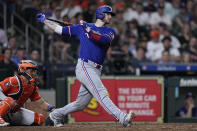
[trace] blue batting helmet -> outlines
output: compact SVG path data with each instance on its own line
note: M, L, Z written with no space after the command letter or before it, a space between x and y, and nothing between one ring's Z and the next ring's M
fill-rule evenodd
M104 19L105 15L105 13L111 13L112 17L113 16L116 14L112 12L112 7L108 6L109 5L105 5L103 6L99 6L101 7L97 8L96 13L96 19L102 19L100 20Z

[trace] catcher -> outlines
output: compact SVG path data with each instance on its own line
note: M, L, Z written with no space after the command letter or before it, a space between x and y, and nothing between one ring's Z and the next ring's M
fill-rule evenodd
M46 102L39 94L38 92L38 88L36 84L36 82L38 79L38 69L37 64L30 60L22 60L19 64L19 74L12 77L9 77L0 82L0 126L8 126L9 124L14 125L42 125L44 122L44 117L43 115L33 111L23 108L22 107L26 101L30 98L31 101L35 101L37 103L36 104L40 105L39 109L40 108L46 111L51 111L54 107Z

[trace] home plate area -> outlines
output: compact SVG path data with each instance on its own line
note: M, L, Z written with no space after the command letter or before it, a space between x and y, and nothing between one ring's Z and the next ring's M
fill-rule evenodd
M123 127L118 123L98 123L100 124L94 123L76 123L72 124L66 124L62 127L58 127L42 126L16 126L0 127L0 131L136 131L134 130L139 131L165 131L163 130L172 131L190 131L197 130L197 124L195 123L164 123L160 124L152 123L135 123L130 127Z

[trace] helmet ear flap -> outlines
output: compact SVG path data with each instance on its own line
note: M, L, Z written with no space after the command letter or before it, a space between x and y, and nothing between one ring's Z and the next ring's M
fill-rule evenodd
M105 15L106 14L102 13L98 15L101 15L99 16L101 20L104 19Z
M100 12L96 12L96 18L98 19L102 19L100 20L104 19L105 15L104 13Z

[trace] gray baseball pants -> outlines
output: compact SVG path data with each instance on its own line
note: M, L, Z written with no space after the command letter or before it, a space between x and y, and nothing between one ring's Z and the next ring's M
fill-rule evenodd
M60 119L61 119L69 113L77 112L83 110L89 103L92 98L93 97L97 98L96 99L100 104L107 112L113 116L122 124L126 124L125 121L125 117L128 115L120 110L111 100L107 94L107 89L106 89L101 81L100 77L101 75L101 70L96 68L95 69L94 63L90 61L86 62L80 59L78 59L78 62L76 68L76 75L77 79L81 82L81 86L76 101L73 102L61 108L57 109L56 109L50 114L53 115L55 118Z

